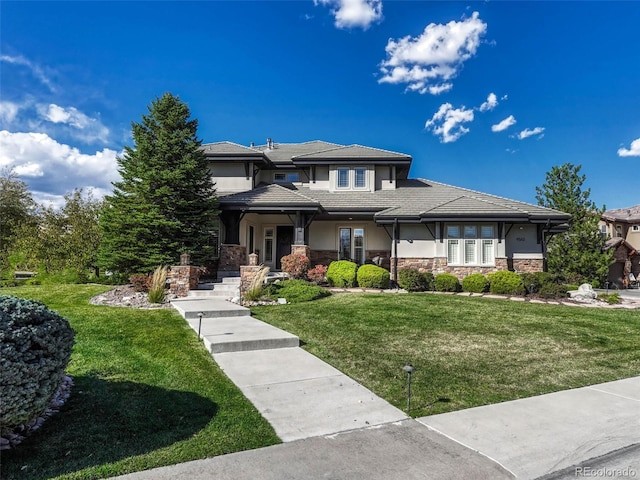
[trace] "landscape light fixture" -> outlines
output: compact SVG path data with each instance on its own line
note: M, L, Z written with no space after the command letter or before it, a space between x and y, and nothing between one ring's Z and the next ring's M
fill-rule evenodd
M415 367L411 364L409 363L403 367L403 371L407 373L408 377L407 378L407 406L406 410L408 414L410 410L411 387L411 382L412 374L415 370Z
M200 312L197 314L199 319L198 330L198 338L200 341L201 331L202 318L204 314L203 312Z

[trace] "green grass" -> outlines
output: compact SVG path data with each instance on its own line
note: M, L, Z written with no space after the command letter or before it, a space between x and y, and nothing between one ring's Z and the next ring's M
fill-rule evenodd
M40 300L67 318L76 332L76 343L68 370L75 382L71 397L59 413L47 421L42 429L12 451L2 453L1 474L2 479L88 479L101 478L279 443L279 439L269 424L221 371L183 319L172 309L144 310L90 305L87 300L110 287L83 285L52 285L0 289L0 293Z
M305 348L353 378L402 410L406 407L406 376L401 367L410 362L417 368L412 380L412 416L423 416L520 398L633 376L640 374L640 312L636 311L545 305L494 299L426 294L340 294L317 301L298 305L251 307L256 317L298 335L305 344Z

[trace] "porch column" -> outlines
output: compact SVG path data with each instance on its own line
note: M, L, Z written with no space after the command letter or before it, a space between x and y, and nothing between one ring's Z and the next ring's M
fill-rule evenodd
M243 213L239 211L225 211L220 214L220 218L225 228L225 237L222 243L225 244L236 245L240 245L240 221Z
M223 241L220 247L220 254L218 270L218 278L227 275L237 275L240 271L240 266L246 263L246 247L240 245L240 222L242 218L242 212L238 211L225 211L220 214L220 218L224 226L225 233Z
M305 245L305 216L300 211L296 211L294 230L294 240L293 245Z

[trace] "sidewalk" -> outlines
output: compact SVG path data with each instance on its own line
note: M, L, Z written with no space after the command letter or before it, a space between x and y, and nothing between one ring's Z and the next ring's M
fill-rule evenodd
M423 478L432 479L504 479L508 478L557 480L583 477L640 478L640 376L627 379L413 420L337 370L297 347L242 351L238 342L240 350L213 354L216 361L272 425L285 443L266 448L220 456L118 477L123 480L216 479L226 480L273 479L321 479L378 480ZM181 302L182 310L204 305L194 303L190 307ZM213 334L209 340L211 349L218 340ZM197 329L192 317L188 322Z

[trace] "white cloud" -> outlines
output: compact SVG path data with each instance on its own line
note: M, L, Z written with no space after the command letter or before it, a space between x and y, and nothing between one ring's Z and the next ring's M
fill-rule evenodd
M0 121L4 124L9 124L13 122L16 117L18 112L20 108L18 104L8 101L0 101Z
M438 95L441 93L447 92L453 88L453 84L449 83L443 83L443 84L431 86L428 87L428 91L433 95Z
M378 22L382 20L382 4L381 0L314 0L315 5L319 4L332 7L331 11L335 18L335 27L343 29L348 28L359 27L365 30L369 28L374 22Z
M637 139L633 141L632 141L629 149L624 148L620 148L617 152L620 157L639 156L640 156L640 138Z
M56 90L48 76L44 71L39 65L35 64L26 58L22 56L18 56L0 55L0 61L3 62L15 65L19 65L27 67L38 80L49 88L50 91L54 92Z
M73 136L88 143L100 142L105 143L108 141L109 129L102 124L99 120L88 116L72 106L67 108L61 107L55 104L44 105L44 104L37 105L37 110L41 118L56 124L65 124L74 127L75 131L70 131Z
M417 91L421 93L441 93L445 85L451 85L448 81L456 76L463 63L475 54L480 44L480 37L485 33L487 26L479 17L478 12L473 12L472 16L460 22L452 21L446 24L429 24L421 35L417 37L406 36L397 40L390 39L386 47L387 59L380 63L380 69L383 75L378 82L395 84L406 83L408 90ZM450 90L452 86L447 86L446 90Z
M514 116L510 114L510 116L506 118L497 124L494 125L493 124L491 128L492 132L500 132L505 130L516 123L517 122Z
M493 93L490 93L488 96L486 101L482 103L479 109L481 112L490 111L494 109L498 104L497 96Z
M472 109L467 109L463 106L455 110L449 102L441 105L438 111L434 114L432 118L425 123L425 128L432 131L434 135L441 136L441 143L447 143L454 142L461 136L469 132L469 129L463 126L463 124L474 120L474 113Z
M19 176L23 177L32 192L40 192L39 199L46 191L48 195L59 196L76 188L92 188L97 192L111 190L111 182L119 179L116 158L118 152L105 148L92 154L86 154L71 146L59 143L44 133L15 133L3 130L0 133L0 168L4 167L13 168Z
M527 129L522 130L518 135L517 133L517 138L521 140L536 135L540 135L539 138L541 138L544 136L543 132L545 131L545 127L536 127L532 129L525 128Z

